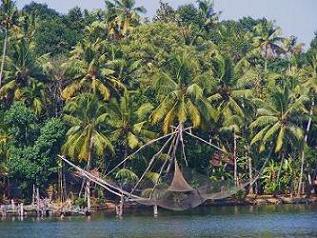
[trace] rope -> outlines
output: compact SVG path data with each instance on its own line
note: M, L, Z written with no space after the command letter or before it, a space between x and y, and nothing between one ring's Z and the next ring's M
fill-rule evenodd
M172 139L174 135L171 135L170 137L165 143L160 150L161 151L159 151L154 155L149 163L148 167L146 169L139 180L138 181L130 193L131 194L133 193L142 180L145 176L146 174L150 169L154 161L157 157L157 156L161 154L165 148Z
M232 155L231 154L231 153L226 151L219 147L199 137L193 134L186 131L184 132L189 135L190 135L190 136L195 138L209 145L222 152L226 154Z
M144 148L152 144L168 137L172 135L176 134L176 132L172 132L172 133L167 134L154 140L152 140L149 142L140 147L140 148L133 153L128 156L122 161L107 173L106 176L108 176L114 171L118 168L128 160L139 152Z

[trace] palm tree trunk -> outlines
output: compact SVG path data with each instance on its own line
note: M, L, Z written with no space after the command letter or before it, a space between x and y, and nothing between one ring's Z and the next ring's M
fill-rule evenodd
M302 183L304 170L305 158L305 145L306 145L308 140L308 136L312 122L312 116L315 103L313 98L311 102L310 115L309 120L306 129L306 131L302 147L301 158L301 166L299 182L297 196L300 196L302 188Z
M88 179L87 178L85 191L86 195L87 203L87 209L89 213L91 210L91 201L90 180ZM90 140L89 151L87 163L87 170L88 172L91 168L92 151L92 145L93 147L92 140L92 139Z
M8 36L7 29L5 29L5 35L3 48L2 59L0 73L0 89L2 85L2 83L3 73L5 61L7 46Z
M238 178L237 163L237 137L235 131L233 133L233 141L234 139L233 143L234 143L233 149L234 169L234 180L236 187L238 184Z
M252 180L253 181L252 166L252 159L250 155L248 155L248 159L249 175L249 179L250 183L249 188L249 194L252 195L254 194L253 184Z
M280 183L280 178L281 174L284 161L284 153L281 153L281 160L280 165L277 176L277 180L279 191L279 193L281 188Z
M265 64L264 69L265 74L267 71L267 67L268 63L266 58L265 60Z

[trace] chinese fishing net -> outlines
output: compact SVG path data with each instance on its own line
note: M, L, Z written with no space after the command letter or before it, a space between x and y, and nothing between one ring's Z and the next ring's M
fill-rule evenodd
M244 179L239 177L239 181L235 181L231 178L213 179L208 174L204 174L189 165L185 147L185 135L192 139L204 144L212 147L217 150L222 150L222 149L199 137L191 133L190 129L179 126L171 134L164 136L145 145L118 164L103 178L96 178L88 172L79 168L82 175L98 184L114 194L124 197L125 201L133 201L143 205L150 206L156 205L169 210L180 211L194 208L199 206L208 200L217 200L227 198L234 195L256 181L262 172L268 160L269 156L264 160L260 170L256 172L252 180L248 178ZM124 164L125 164L146 147L163 140L165 140L162 146L148 161L148 165L135 182L123 185L113 179L107 179L114 173Z

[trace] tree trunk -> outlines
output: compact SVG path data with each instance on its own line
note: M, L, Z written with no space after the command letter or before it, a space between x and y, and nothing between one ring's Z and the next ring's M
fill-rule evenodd
M0 73L0 89L2 85L3 73L4 68L6 53L7 48L8 34L7 29L5 29L5 35L3 48L2 59Z
M306 145L308 140L308 136L312 122L313 111L315 103L313 98L311 102L310 115L309 120L306 128L306 132L305 134L303 143L302 147L301 160L301 166L299 182L297 196L300 196L302 188L302 183L304 170L305 158L305 145Z
M91 197L90 184L90 180L88 179L87 178L85 191L86 195L87 203L87 209L89 213L91 210ZM88 172L91 168L92 146L92 139L90 140L89 151L87 163L87 170Z
M250 155L248 155L248 159L249 175L249 183L250 181L249 188L249 194L252 195L254 194L253 184L253 180L252 167L252 159Z
M233 142L234 144L233 149L234 169L234 182L237 187L238 185L238 178L237 163L237 137L235 132L233 132L234 141Z
M284 161L284 153L282 153L281 156L281 162L279 163L281 163L279 168L277 176L277 180L279 191L279 193L281 188L280 183L280 178L281 174Z

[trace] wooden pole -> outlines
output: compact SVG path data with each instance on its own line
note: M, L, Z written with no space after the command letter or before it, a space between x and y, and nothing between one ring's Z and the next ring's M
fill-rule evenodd
M155 204L153 207L154 217L158 217L158 206Z
M2 217L6 217L6 209L4 205L1 205L0 208L1 215Z
M11 207L14 213L16 210L15 203L13 199L11 199Z
M234 142L233 140L234 146L233 151L234 167L234 182L236 186L238 186L238 182L237 167L237 137L235 131L233 131L233 135L234 139L233 137Z
M124 198L123 193L121 196L119 208L119 217L122 217L123 216L124 202Z
M22 202L20 205L20 216L22 220L24 216L24 205Z
M32 190L33 188L32 195L32 205L36 204L35 203L35 185L33 184Z
M39 188L36 188L36 201L37 209L36 207L37 211L37 215L39 218L40 212L40 201Z

